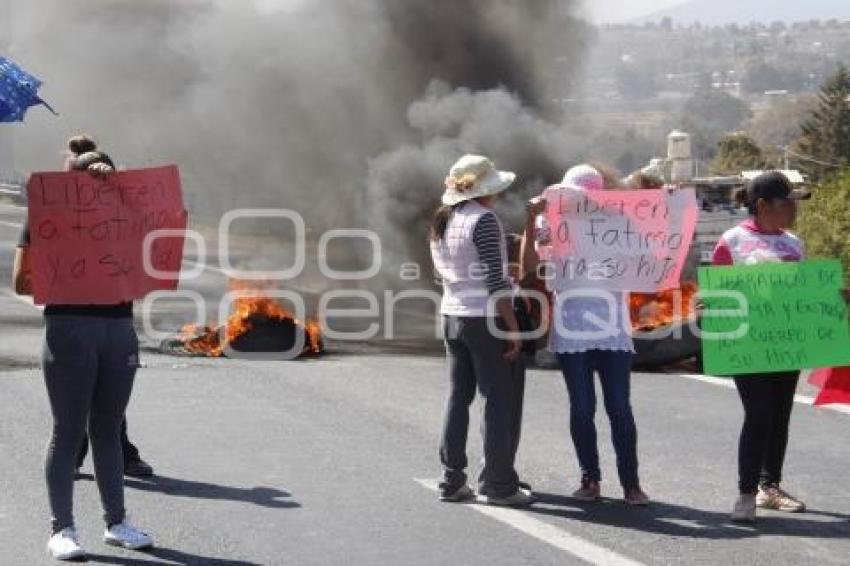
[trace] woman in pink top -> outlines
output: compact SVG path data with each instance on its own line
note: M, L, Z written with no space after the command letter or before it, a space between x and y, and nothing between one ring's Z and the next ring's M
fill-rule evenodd
M788 440L789 423L800 371L738 376L734 379L743 405L745 417L739 443L739 496L732 513L732 521L753 523L757 506L787 512L804 512L805 504L781 489L782 472ZM750 211L750 218L725 233L717 244L713 258L713 265L754 265L767 262L794 262L803 260L805 256L803 241L787 230L796 220L797 206L796 201L810 197L808 193L794 189L786 177L777 171L759 176L737 195L736 199Z

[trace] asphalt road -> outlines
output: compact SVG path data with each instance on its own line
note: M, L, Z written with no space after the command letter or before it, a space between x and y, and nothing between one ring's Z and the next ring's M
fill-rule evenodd
M801 516L764 512L755 527L733 526L726 520L736 493L736 439L742 416L735 391L725 386L673 373L633 375L633 399L639 428L642 481L655 502L647 509L631 509L620 503L608 427L599 416L605 502L583 505L566 497L578 484L574 452L569 439L567 397L561 376L556 371L529 371L524 435L517 468L541 496L541 502L526 511L496 510L473 504L441 505L430 487L438 474L437 441L446 386L440 353L375 346L335 347L322 359L291 362L259 362L174 358L146 349L128 416L131 436L159 474L151 481L127 480L127 502L134 521L155 536L158 548L144 555L103 546L98 494L90 478L78 482L75 499L78 528L94 564L314 565L419 564L423 565L612 564L846 564L850 561L849 412L812 408L802 396L795 408L785 485L807 501L811 511ZM49 411L37 362L41 333L40 311L12 296L5 284L0 292L0 539L0 565L50 564L43 551L49 527L41 461L49 427ZM0 206L0 278L7 282L22 210ZM224 275L211 271L190 285L208 294L222 293ZM470 430L470 462L481 457L477 417ZM812 395L804 385L800 395Z

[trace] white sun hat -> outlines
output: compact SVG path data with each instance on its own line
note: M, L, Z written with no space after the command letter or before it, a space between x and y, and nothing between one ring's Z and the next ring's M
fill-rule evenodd
M605 180L602 174L595 168L587 164L583 164L572 168L565 174L562 184L570 188L588 191L604 190L606 186Z
M509 188L516 181L516 173L498 170L491 159L482 156L472 155L465 155L453 165L448 176L445 181L445 191L442 197L442 204L452 206L474 199L498 194Z

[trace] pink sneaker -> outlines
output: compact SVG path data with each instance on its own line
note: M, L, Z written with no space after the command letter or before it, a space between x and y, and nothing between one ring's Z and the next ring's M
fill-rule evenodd
M580 488L572 494L572 498L582 501L586 501L588 502L601 500L601 492L600 483L596 481L586 479L582 479Z
M626 489L624 495L624 500L626 504L633 506L648 506L651 500L639 486L636 486L631 488Z
M756 504L759 508L770 509L790 513L800 513L805 512L806 508L805 503L781 489L778 485L759 486Z

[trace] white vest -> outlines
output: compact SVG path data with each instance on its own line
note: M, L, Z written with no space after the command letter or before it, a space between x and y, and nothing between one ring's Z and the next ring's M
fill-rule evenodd
M470 201L455 211L449 220L444 238L437 242L431 241L431 253L435 268L442 281L443 293L441 313L448 316L477 317L487 316L487 307L489 292L486 282L486 274L482 267L473 239L473 234L478 221L485 215L493 212L474 201ZM507 254L503 227L496 216L500 232L503 269L507 278Z

